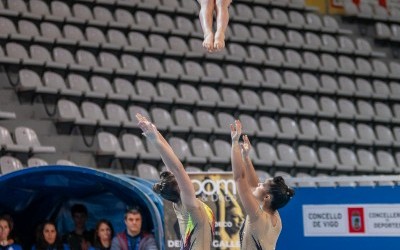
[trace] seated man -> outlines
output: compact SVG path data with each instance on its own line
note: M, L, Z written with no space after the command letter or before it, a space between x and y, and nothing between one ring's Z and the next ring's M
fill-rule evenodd
M70 232L63 236L63 243L68 244L71 250L87 250L93 242L94 232L93 230L86 230L86 223L88 216L88 212L86 207L82 204L76 204L71 207L71 215L73 219L75 227L73 231Z
M142 214L139 208L131 208L125 212L124 221L126 226L126 230L118 234L113 239L111 245L111 250L158 250L155 239L153 235L142 231Z

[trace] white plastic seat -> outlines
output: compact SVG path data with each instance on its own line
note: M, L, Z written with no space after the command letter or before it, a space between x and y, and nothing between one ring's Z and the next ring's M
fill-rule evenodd
M40 158L32 157L28 159L27 163L27 167L42 166L50 165L48 163L48 162Z
M141 178L149 180L158 180L160 179L158 170L152 165L144 163L141 163L136 166L138 172L138 176Z
M21 162L16 158L9 156L2 156L0 159L1 173L2 175L10 173L24 168Z
M54 153L56 150L56 148L52 146L42 146L35 131L27 127L17 127L14 132L17 144L24 145L29 147L31 152L34 153Z

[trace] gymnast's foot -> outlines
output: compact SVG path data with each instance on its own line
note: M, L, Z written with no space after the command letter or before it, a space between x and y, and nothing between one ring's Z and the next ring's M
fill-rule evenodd
M225 45L225 34L220 32L216 32L214 42L214 51L222 51L220 50L224 49Z
M203 46L208 52L212 52L213 51L214 41L214 35L212 32L204 36Z

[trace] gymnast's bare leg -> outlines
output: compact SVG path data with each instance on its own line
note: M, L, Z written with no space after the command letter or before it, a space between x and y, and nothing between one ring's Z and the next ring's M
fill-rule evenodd
M217 24L217 28L214 39L214 51L218 51L222 50L225 46L225 33L228 25L229 19L229 13L228 8L232 1L233 0L215 0L215 5L217 16L216 20Z
M201 8L200 11L199 16L201 25L203 30L204 36L203 46L207 51L212 52L214 47L214 36L212 27L213 25L213 14L215 6L215 0L197 0L199 3Z

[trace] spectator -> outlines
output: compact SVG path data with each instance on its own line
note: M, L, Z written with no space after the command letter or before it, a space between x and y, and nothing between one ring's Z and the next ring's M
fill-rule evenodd
M22 250L22 247L18 244L15 243L15 239L12 238L12 234L14 226L13 220L12 220L11 216L7 215L3 215L1 216L0 217L0 250Z
M98 220L97 226L96 224L93 246L90 250L109 250L111 247L111 242L114 235L114 230L110 221L103 219L99 221Z
M142 232L142 214L139 208L132 208L125 213L124 220L126 226L126 230L118 234L113 238L111 246L111 250L158 250L155 239L153 235L148 233Z
M47 221L38 226L36 234L36 243L32 248L32 250L69 250L69 247L65 244L63 244L59 237L56 227L56 226L53 222Z
M86 230L86 222L88 218L88 212L86 207L82 204L76 204L71 207L71 214L75 226L74 230L66 234L63 238L63 242L69 245L72 250L88 250L93 241L94 234L93 230Z

